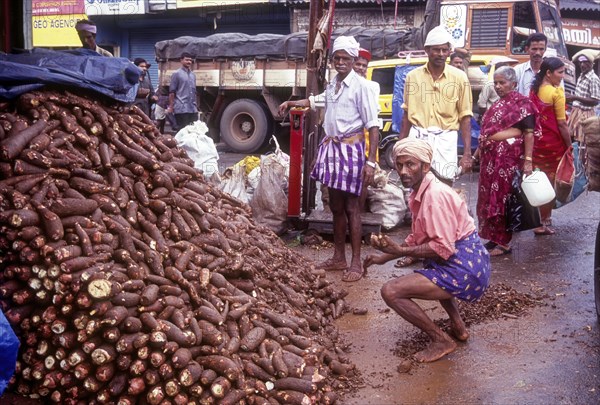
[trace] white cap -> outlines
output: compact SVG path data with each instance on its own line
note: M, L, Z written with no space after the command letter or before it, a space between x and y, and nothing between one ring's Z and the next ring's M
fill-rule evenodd
M496 56L492 58L490 62L491 65L495 65L501 63L518 63L518 60L504 56Z
M448 43L451 47L453 43L453 39L451 35L446 29L446 28L440 25L432 29L428 34L424 45L425 47L430 46L443 45Z

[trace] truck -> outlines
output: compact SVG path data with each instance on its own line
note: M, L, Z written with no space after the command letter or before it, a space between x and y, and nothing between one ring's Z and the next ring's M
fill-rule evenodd
M293 33L288 35L259 34L254 36L241 34L217 34L204 38L182 37L157 43L155 47L160 86L168 86L172 73L180 67L179 59L182 52L188 52L196 57L192 68L196 75L198 107L214 138L220 137L234 152L251 153L260 149L285 119L278 111L279 104L288 99L306 97L307 72L306 67L307 33ZM427 31L440 24L445 26L454 38L454 47L468 49L472 54L472 62L467 73L476 93L493 72L480 69L495 55L505 55L523 62L529 59L525 49L525 40L532 32L543 32L548 38L548 49L566 62L565 89L572 92L575 86L575 67L569 60L563 36L557 2L553 0L429 0L426 5L425 20L421 26L405 30L353 28L333 31L332 39L339 35L354 35L364 48L370 50L374 57L368 77L378 82L382 89L380 98L381 118L384 122L383 136L392 129L384 124L391 119L391 99L390 82L393 88L394 67L399 64L407 63L406 58L398 58L400 52L422 50ZM423 59L415 58L411 63L423 63Z

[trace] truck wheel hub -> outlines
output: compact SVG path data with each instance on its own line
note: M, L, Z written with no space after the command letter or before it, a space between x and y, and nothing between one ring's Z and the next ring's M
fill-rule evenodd
M248 121L244 121L241 125L241 128L243 132L248 133L252 131L253 127L252 122Z

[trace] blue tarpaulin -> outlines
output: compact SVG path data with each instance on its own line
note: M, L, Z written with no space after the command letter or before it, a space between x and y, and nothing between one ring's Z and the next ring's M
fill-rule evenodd
M0 313L0 396L4 391L15 370L16 361L19 345L19 341L12 329L10 325L1 310Z
M137 91L137 87L141 70L125 58L112 58L100 56L96 52L85 49L80 49L69 51L56 51L38 48L26 53L16 54L0 54L0 99L14 99L23 93L49 85L73 89L82 89L95 91L118 101L125 102L133 102Z
M404 86L407 74L420 65L397 65L395 72L394 87L392 101L392 131L396 133L400 133L402 119L404 111L401 107L404 101Z

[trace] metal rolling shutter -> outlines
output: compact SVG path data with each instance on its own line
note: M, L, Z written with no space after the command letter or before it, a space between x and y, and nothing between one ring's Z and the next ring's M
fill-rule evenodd
M158 77L158 67L155 58L154 46L156 42L172 39L182 36L202 36L209 35L209 32L201 30L194 31L188 27L176 29L168 29L161 27L162 28L148 29L131 30L129 34L129 53L128 58L133 61L134 59L139 57L143 58L152 65L149 70L152 83L157 91Z

